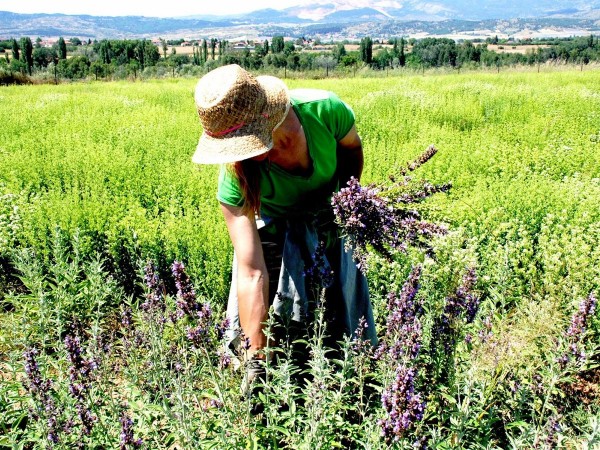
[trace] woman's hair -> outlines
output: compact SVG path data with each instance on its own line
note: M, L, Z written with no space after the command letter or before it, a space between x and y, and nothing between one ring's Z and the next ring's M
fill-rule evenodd
M259 214L260 208L260 179L259 162L248 159L236 162L235 162L230 166L237 179L244 198L244 202L242 209L245 214L253 213L255 214Z

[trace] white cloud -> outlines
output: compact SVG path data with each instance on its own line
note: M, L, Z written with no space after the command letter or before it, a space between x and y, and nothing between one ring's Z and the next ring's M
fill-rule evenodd
M432 14L436 14L447 11L451 11L451 9L446 7L443 5L436 3L421 3L416 5L415 4L415 9L421 11L427 12Z

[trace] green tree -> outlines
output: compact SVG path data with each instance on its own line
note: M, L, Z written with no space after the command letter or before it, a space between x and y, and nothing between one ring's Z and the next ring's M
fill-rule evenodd
M13 58L9 66L12 72L18 72L22 74L25 74L27 70L27 67L25 63L17 59Z
M100 61L96 61L90 64L89 71L90 74L94 74L96 81L100 76L100 78L104 78L108 73L108 65L104 64Z
M299 56L299 69L305 71L313 69L313 64L315 57L314 55L309 52L302 52Z
M347 54L347 52L343 43L339 43L334 47L333 52L333 56L339 64L342 60Z
M370 37L366 37L360 40L360 60L368 65L372 64L373 42Z
M219 51L218 53L220 57L224 55L228 47L228 43L229 44L227 40L221 40L223 41L219 41Z
M20 60L20 50L19 45L16 39L13 39L12 42L12 52L13 60Z
M211 38L210 43L211 55L211 59L214 60L216 59L215 56L216 47L218 42L219 41L215 38Z
M300 57L298 53L294 52L294 53L289 54L286 60L286 67L293 70L298 70L300 65Z
M201 57L201 52L200 48L196 43L193 47L193 64L197 66L201 65L202 62Z
M63 60L67 58L67 50L66 43L63 37L59 37L58 44L58 59Z
M258 57L262 58L267 54L263 45L259 43L256 43L254 47L254 55L258 56Z
M400 41L400 46L398 58L398 63L400 67L404 67L406 64L405 46L405 42L403 37Z
M481 54L485 47L481 46L476 46L470 41L465 41L457 48L458 52L457 61L459 65L468 64L479 63L481 59Z
M329 75L329 71L336 67L336 60L331 56L325 55L321 55L317 57L316 57L314 61L314 65L317 67L321 68L325 68L327 77Z
M21 38L21 47L22 51L21 56L22 60L26 65L28 74L31 75L33 66L33 44L30 37Z
M418 64L422 64L427 67L440 67L448 65L455 66L457 61L458 53L457 47L454 40L446 38L426 38L418 41L412 48L411 56L414 62Z
M168 47L166 42L165 39L161 38L160 37L161 48L162 46L163 56L165 60L167 57L167 53Z
M223 58L223 65L235 64L242 65L242 62L239 54L235 53L227 53Z
M380 69L384 69L390 66L393 60L393 53L389 52L387 48L382 48L373 59L376 66Z
M135 59L139 64L140 70L144 70L147 66L154 66L160 58L159 50L152 42L142 38L141 40L135 41L133 51L128 50L127 59L127 63L130 64L132 59Z
M202 48L203 60L205 63L208 59L208 44L206 39L204 39L202 44Z
M357 56L353 53L354 54L348 54L343 57L340 61L340 64L345 67L355 66L357 64L358 60Z
M112 47L110 41L105 39L94 45L94 48L100 59L103 64L110 64L112 60L113 54Z
M273 36L271 46L271 52L274 54L283 52L285 45L283 36Z
M75 79L81 79L86 77L89 72L90 62L88 58L84 56L75 56L69 59L63 59L59 61L57 66L59 74L64 78Z
M282 68L286 67L287 63L286 58L282 53L277 53L279 54L271 54L264 58L264 64L274 67L278 68Z
M295 51L295 47L293 43L294 42L289 41L287 42L285 42L283 52L287 57Z
M189 55L177 54L172 54L169 58L169 59L175 67L179 68L184 65L190 64L190 60Z
M139 70L143 70L142 67L139 62L135 60L131 60L127 66L127 72L129 75L133 75L133 79L137 79L137 75Z
M160 54L159 50L151 41L147 40L143 40L144 46L144 57L146 66L153 66L157 64L160 59Z

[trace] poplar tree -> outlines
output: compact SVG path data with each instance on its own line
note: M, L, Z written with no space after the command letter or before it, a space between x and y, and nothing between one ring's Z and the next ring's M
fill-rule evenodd
M168 48L166 41L164 40L166 39L160 38L161 45L163 53L163 56L166 61L167 56L167 52Z
M370 37L366 37L360 40L360 54L361 60L365 63L370 65L372 62L372 52L373 42Z
M285 46L284 40L284 36L273 36L271 46L271 50L273 54L279 53L283 51Z
M13 59L19 60L20 58L20 50L19 45L16 39L13 39L12 42L12 51Z
M21 38L21 48L22 52L21 54L22 62L26 63L28 74L30 75L32 74L33 62L33 44L30 37Z
M403 38L401 38L400 43L400 52L398 57L399 61L399 65L402 67L404 67L406 63L405 46L405 42Z
M217 42L218 42L216 38L211 38L210 42L211 54L211 59L214 60L215 60L215 53Z
M67 58L67 50L66 43L63 37L59 37L58 44L58 57L63 60Z

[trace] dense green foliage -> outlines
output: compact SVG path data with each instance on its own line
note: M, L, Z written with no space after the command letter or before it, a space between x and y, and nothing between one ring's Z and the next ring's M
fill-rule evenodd
M312 50L314 42L300 38L293 42L281 36L273 36L270 43L245 41L236 46L225 40L207 39L188 42L192 46L192 54L178 54L174 47L167 55L168 44L181 44L184 40L168 41L160 39L160 47L147 40L124 40L106 39L86 43L75 37L70 39L70 46L62 37L51 47L43 47L38 39L33 47L30 39L0 41L0 51L4 51L5 57L0 59L0 83L14 72L33 75L40 79L65 79L76 80L91 77L95 79L151 78L191 74L198 75L219 65L236 63L250 70L270 70L279 68L299 72L325 70L326 74L335 69L343 74L350 66L354 71L359 67L383 70L407 68L416 69L447 67L452 69L502 67L520 65L561 64L577 64L584 65L600 60L600 48L597 35L564 39L524 40L489 38L485 42L457 41L447 38L402 39L395 38L387 42L374 41L371 37L361 38L358 51L347 51L343 42L317 51ZM505 46L515 50L526 44L537 45L524 52L515 51L503 52ZM497 52L487 48L491 43L500 45ZM12 48L13 60L4 49Z
M347 343L333 361L325 358L319 319L310 336L309 383L298 385L298 368L284 364L272 369L272 382L264 394L265 412L255 419L239 397L240 372L218 368L218 343L211 327L209 342L189 341L189 331L206 325L197 317L165 322L159 316L175 312L177 299L169 265L175 260L184 261L200 301L210 303L217 322L227 296L231 248L215 197L217 167L195 167L190 160L200 131L193 103L194 79L1 87L0 120L4 125L0 161L0 448L12 448L13 442L42 444L50 429L42 405L50 400L62 408L58 421L64 425L73 417L80 432L86 429L78 409L85 403L97 417L93 431L81 439L91 448L116 448L124 417L132 417L135 437L142 437L147 448L215 446L219 448L409 448L416 440L438 448L592 448L600 442L599 313L592 314L580 341L574 342L566 331L581 301L600 293L600 71L515 72L314 80L286 80L289 86L333 89L354 108L367 159L362 183L384 182L433 142L440 152L412 176L438 183L453 182L451 193L438 194L419 207L426 218L447 225L450 234L436 240L429 256L416 251L395 255L392 262L374 256L368 273L381 340L389 328L387 294L399 292L412 267L422 267L415 311L423 328L423 347L415 371L415 389L426 403L424 417L395 442L383 439L378 420L386 418L379 392L392 386L395 361L372 362L360 345ZM445 353L434 333L469 268L477 270L476 293L482 303L472 323L457 315L450 323L454 345ZM82 338L84 363L98 365L82 395L69 395L72 335ZM141 269L148 259L154 260L165 285L165 309L149 309L142 294ZM41 378L54 380L50 394L38 395L24 379L24 350L35 346ZM574 345L586 355L565 365L558 361ZM79 436L61 431L61 444L67 449ZM120 324L122 315L131 314L132 330Z

